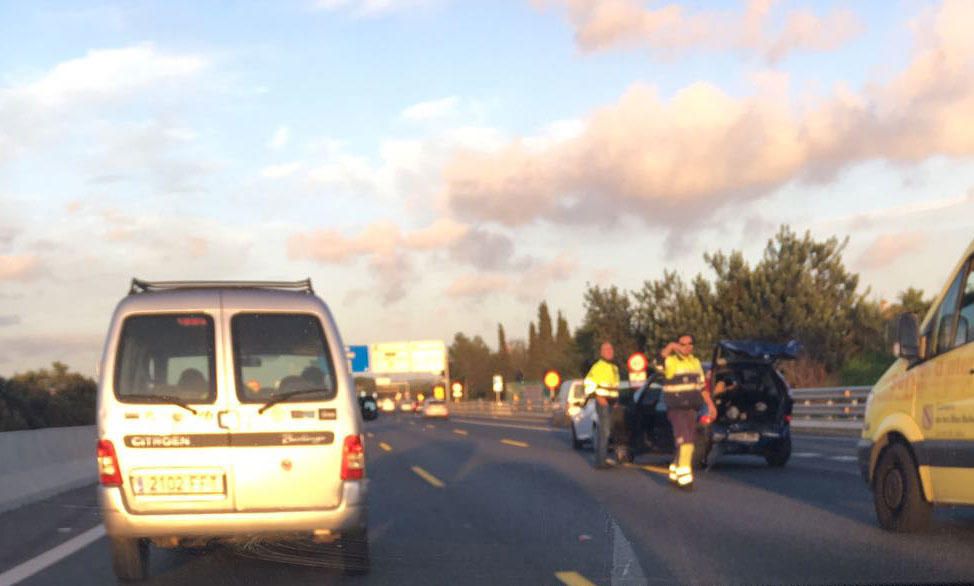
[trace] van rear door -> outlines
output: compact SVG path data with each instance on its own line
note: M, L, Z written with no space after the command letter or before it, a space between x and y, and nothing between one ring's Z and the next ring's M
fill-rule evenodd
M236 507L238 511L264 511L330 509L340 505L342 493L341 467L343 438L337 437L341 422L337 419L348 410L335 408L338 383L327 337L319 316L312 312L232 310L232 293L226 292L224 309L228 316L229 351L235 388L231 434L235 479Z
M225 457L229 436L218 424L218 413L224 408L226 392L220 392L225 385L218 375L220 368L217 363L219 308L215 293L213 303L203 303L210 309L192 309L170 313L147 313L126 316L120 327L113 371L106 380L112 396L104 399L111 408L103 409L102 423L104 438L113 441L123 479L122 488L129 508L137 513L182 512L220 512L233 510L232 465Z

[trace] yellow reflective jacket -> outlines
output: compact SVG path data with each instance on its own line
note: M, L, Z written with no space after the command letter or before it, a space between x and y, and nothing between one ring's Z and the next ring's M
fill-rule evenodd
M591 394L599 387L610 390L610 394L616 393L619 386L620 379L618 367L614 364L600 358L591 368L585 378L584 385L586 394Z
M688 375L695 374L699 376L699 382L695 384L668 384L664 383L664 391L673 392L678 392L690 390L698 390L702 389L704 380L704 374L702 366L698 358L692 355L684 357L674 353L668 356L665 360L664 367L664 377L668 381L679 375Z

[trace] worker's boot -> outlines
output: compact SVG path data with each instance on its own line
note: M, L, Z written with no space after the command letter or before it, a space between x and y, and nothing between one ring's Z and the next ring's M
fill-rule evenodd
M677 487L688 490L692 489L693 480L692 459L694 446L690 443L685 443L679 446L678 457L678 463L675 470L676 480Z

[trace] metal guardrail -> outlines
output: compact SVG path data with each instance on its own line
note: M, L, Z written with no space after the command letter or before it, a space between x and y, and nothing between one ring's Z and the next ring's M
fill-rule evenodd
M792 426L796 429L816 433L842 433L855 436L861 430L865 413L865 403L871 387L865 386L856 387L839 387L792 389L791 393L794 401Z
M794 404L792 425L795 429L815 433L836 433L855 435L861 430L865 409L865 402L871 387L866 386L791 389ZM497 402L480 400L454 403L449 406L455 415L497 418L516 418L555 421L563 416L558 404L546 401Z

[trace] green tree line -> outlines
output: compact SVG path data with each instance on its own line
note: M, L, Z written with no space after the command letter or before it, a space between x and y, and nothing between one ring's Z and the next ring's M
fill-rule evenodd
M90 425L95 424L96 390L97 386L95 381L78 373L70 372L67 366L59 362L54 362L50 370L44 368L16 375L9 379L0 378L0 432L63 426Z
M807 232L801 236L785 225L769 240L760 259L750 264L740 251L704 253L707 274L698 274L687 282L673 270L666 270L660 279L645 281L638 290L626 291L614 286L587 286L583 296L584 318L572 335L560 310L554 329L547 302L538 305L537 320L528 323L527 342L508 343L503 326L499 324L497 350L492 351L482 338L456 334L450 352L452 376L467 379L471 397L489 396L491 375L500 372L508 381L518 377L537 382L548 368L558 369L564 378L580 376L596 358L599 344L606 339L614 344L619 365L634 351L646 351L651 358L683 332L696 336L696 353L706 361L719 339L751 339L780 342L796 339L802 343L803 353L799 360L781 365L793 386L836 384L872 384L893 360L886 335L888 321L905 310L923 317L931 304L922 291L911 287L898 294L894 303L884 303L871 298L869 289L860 287L859 276L845 266L842 256L848 241L833 237L818 241Z

